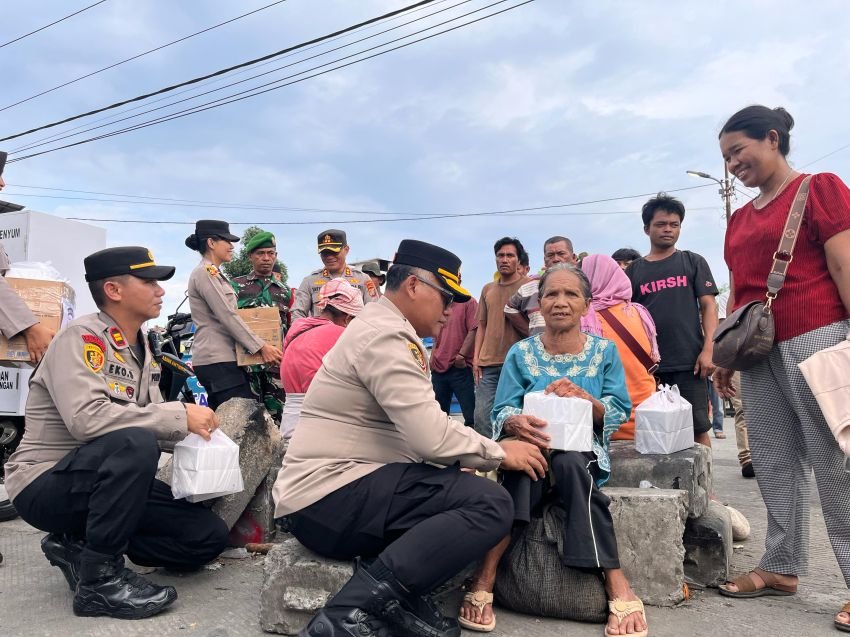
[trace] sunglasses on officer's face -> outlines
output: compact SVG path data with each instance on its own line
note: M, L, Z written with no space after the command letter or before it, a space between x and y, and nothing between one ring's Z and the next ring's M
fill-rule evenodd
M441 294L443 306L444 310L448 308L454 303L454 295L451 293L434 284L419 277L414 275L415 279L429 287L437 291Z

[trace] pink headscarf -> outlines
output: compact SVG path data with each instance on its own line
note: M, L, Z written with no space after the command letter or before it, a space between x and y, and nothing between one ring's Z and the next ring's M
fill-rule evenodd
M625 304L624 312L628 315L631 311L637 311L641 319L645 331L651 343L651 359L657 363L660 359L660 354L658 349L656 327L650 314L644 306L631 302L632 294L632 286L629 278L618 264L610 256L595 254L584 258L581 263L581 267L591 283L592 300L586 316L581 319L581 330L602 337L602 327L597 314L598 310Z
M331 305L341 311L352 316L357 316L364 308L364 304L361 292L355 288L343 278L337 278L329 281L321 287L317 308L320 312L324 310L327 305Z

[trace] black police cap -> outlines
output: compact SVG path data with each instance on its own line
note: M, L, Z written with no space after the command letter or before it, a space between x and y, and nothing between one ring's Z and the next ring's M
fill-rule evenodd
M329 229L319 234L317 238L318 248L318 252L320 253L325 250L330 250L336 252L341 251L347 244L346 232L336 229Z
M129 274L144 279L153 279L161 281L170 279L175 274L175 266L159 266L155 264L154 257L149 249L139 246L124 246L105 249L88 256L84 259L85 279L89 282L100 280L112 276L125 275Z
M217 220L196 220L195 232L185 239L186 246L196 251L199 246L203 245L206 239L211 238L220 238L234 243L240 241L240 237L230 233L228 222Z
M420 268L435 274L442 287L453 294L455 302L463 303L471 299L471 294L460 285L460 271L461 261L454 253L432 244L416 240L403 240L399 245L393 263L399 265L407 265Z

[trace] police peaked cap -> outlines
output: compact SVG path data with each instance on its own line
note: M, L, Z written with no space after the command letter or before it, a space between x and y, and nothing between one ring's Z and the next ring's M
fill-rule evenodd
M420 268L435 274L438 281L445 290L453 294L455 302L463 303L471 299L471 294L460 285L460 272L461 260L453 253L435 245L416 240L403 240L399 245L393 263L397 265L406 265Z
M90 282L121 275L131 275L143 279L152 279L162 281L170 279L175 274L175 267L156 265L153 255L149 249L139 246L125 246L105 249L88 256L84 259L85 277L86 281Z
M185 244L192 249L197 249L209 238L218 238L226 240L230 242L239 242L241 238L230 233L228 222L217 220L196 220L195 232L185 240Z

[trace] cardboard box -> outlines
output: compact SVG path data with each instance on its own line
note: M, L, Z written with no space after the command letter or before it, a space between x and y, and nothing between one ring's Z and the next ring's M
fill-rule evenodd
M240 317L257 337L274 346L280 348L282 344L280 315L277 307L260 307L256 308L246 308L237 310ZM258 354L251 354L242 347L238 342L236 346L237 366L246 366L263 364L262 357Z
M75 298L73 289L65 283L54 281L12 278L7 277L6 281L18 294L41 323L54 331L58 331L74 318ZM0 360L23 361L28 361L30 357L26 345L26 341L23 335L18 335L8 340L0 334Z

